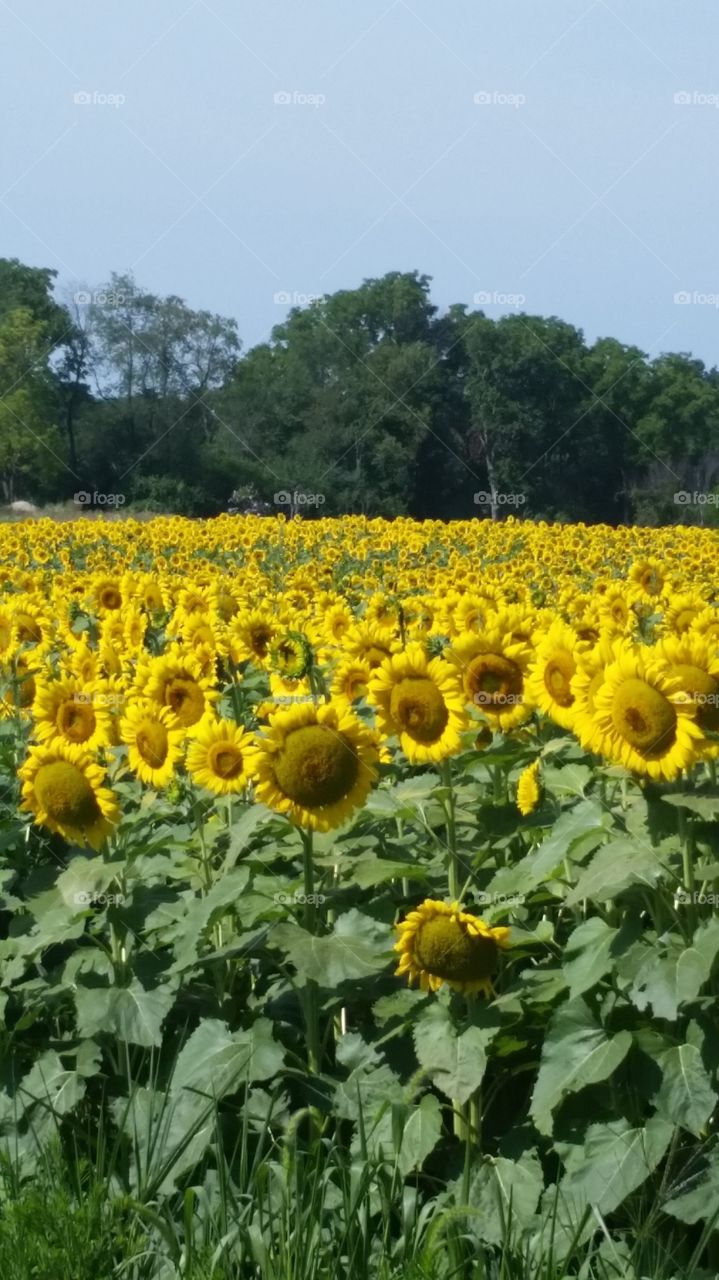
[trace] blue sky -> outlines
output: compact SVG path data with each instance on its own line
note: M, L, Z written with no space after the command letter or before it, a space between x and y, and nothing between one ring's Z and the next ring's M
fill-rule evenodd
M717 260L719 96L719 10L712 0L450 0L442 6L427 0L261 0L67 0L0 0L0 33L5 71L0 88L0 255L57 268L61 295L128 269L152 292L180 294L189 304L236 317L245 349L265 338L293 301L359 284L364 277L417 268L433 277L433 300L441 306L483 297L490 316L513 310L557 315L583 328L589 340L611 334L654 355L664 350L692 351L711 365L719 362L719 264Z

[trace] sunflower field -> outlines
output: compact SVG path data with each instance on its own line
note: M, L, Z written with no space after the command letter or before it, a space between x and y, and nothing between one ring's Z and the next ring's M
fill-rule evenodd
M53 1170L97 1209L95 1276L275 1280L335 1277L716 1277L719 1257L718 1016L719 897L719 534L699 528L639 529L487 521L435 522L226 516L203 522L161 516L146 523L37 520L0 527L0 1222L0 1256L18 1256L23 1195L39 1187L38 1218L54 1213Z

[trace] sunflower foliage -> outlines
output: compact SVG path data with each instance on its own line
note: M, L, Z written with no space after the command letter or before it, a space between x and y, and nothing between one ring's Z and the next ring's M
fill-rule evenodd
M60 525L44 520L0 529L5 548L0 633L0 1151L18 1187L37 1186L51 1151L106 1172L109 1198L135 1213L174 1276L199 1238L203 1264L270 1276L273 1256L295 1258L297 1233L309 1233L308 1186L316 1187L317 1249L343 1238L331 1265L346 1267L350 1236L364 1275L400 1274L415 1243L438 1276L482 1258L486 1275L526 1274L552 1259L558 1274L643 1276L715 1274L719 1217L717 962L719 955L719 622L714 581L718 536L708 530L638 530L477 522L447 526L350 518L308 522L252 517Z

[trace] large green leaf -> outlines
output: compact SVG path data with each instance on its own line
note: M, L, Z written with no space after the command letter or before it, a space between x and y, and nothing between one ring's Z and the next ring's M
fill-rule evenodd
M418 1105L413 1104L403 1130L398 1160L400 1172L406 1177L415 1170L420 1169L425 1160L434 1149L441 1135L442 1127L442 1115L439 1100L432 1094L424 1095Z
M111 1034L128 1043L149 1047L161 1045L162 1039L162 1025L175 1000L175 989L167 985L148 990L134 978L129 987L87 987L78 985L75 992L78 1028L82 1037L90 1037L103 1032Z
M569 999L574 999L593 987L612 965L612 946L619 931L610 927L601 917L592 917L576 928L569 937L564 949L563 969L569 988Z
M719 948L719 921L715 918L699 926L690 947L684 947L678 938L672 937L665 943L663 954L658 953L658 946L640 942L617 961L617 973L627 984L629 997L640 1011L652 1006L655 1016L675 1021L681 1008L696 999L711 973Z
M560 1185L560 1194L572 1204L575 1214L580 1215L588 1204L603 1214L610 1214L656 1169L668 1149L674 1130L672 1125L661 1117L652 1117L645 1126L633 1128L623 1118L608 1124L596 1124L588 1128L583 1146L575 1146L566 1160L567 1172Z
M681 1188L663 1207L664 1211L684 1223L693 1225L700 1221L716 1220L719 1215L719 1149L715 1148L710 1154L699 1163L693 1162L688 1176L682 1180Z
M385 968L391 956L392 940L388 929L354 908L337 918L332 934L316 937L295 924L285 923L274 926L270 936L270 943L286 952L301 981L314 980L324 987L332 988L343 982L372 976Z
M282 1070L284 1058L282 1048L273 1038L272 1024L268 1019L258 1018L249 1029L230 1032L225 1023L215 1019L206 1019L200 1023L181 1050L172 1076L171 1091L175 1093L183 1089L191 1089L219 1099L243 1083L269 1079Z
M495 894L527 893L553 877L559 868L564 878L564 860L584 858L601 844L611 827L611 816L593 801L584 800L561 815L555 824L551 834L536 850L526 856L513 866L501 868L496 874L488 887L488 892Z
M481 1239L491 1244L501 1244L507 1238L507 1230L510 1224L513 1232L529 1226L532 1221L543 1187L542 1168L535 1153L524 1155L516 1161L501 1157L486 1157L471 1185L469 1203L479 1211L475 1227Z
M602 901L615 897L633 883L638 883L653 886L661 876L663 870L656 851L648 844L625 838L619 838L605 845L597 852L566 898L568 906L577 904L583 900Z
M596 1020L584 1000L578 999L562 1007L555 1013L544 1040L540 1065L531 1103L531 1114L539 1131L549 1135L552 1130L552 1112L566 1095L608 1078L623 1060L632 1044L631 1032L622 1031L610 1038Z
M662 1084L654 1100L657 1112L668 1120L699 1136L704 1128L717 1103L717 1096L712 1087L699 1050L696 1046L689 1043L673 1047L660 1054L657 1059L663 1075Z
M472 1026L459 1036L453 1028L448 1009L434 1003L418 1021L414 1030L414 1040L418 1061L433 1082L448 1098L463 1102L467 1101L479 1086L484 1076L487 1059L486 1048L497 1032L497 1027L487 1028Z

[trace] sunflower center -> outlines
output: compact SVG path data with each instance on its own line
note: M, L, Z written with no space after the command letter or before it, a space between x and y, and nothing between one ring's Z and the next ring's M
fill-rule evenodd
M167 757L169 742L167 730L161 722L147 720L136 733L136 747L143 759L151 768L158 769L164 764Z
M173 710L181 725L187 727L196 723L204 713L205 707L204 697L201 689L194 680L180 677L174 677L167 682L164 693L164 702Z
M228 742L214 743L209 752L209 761L212 771L221 778L232 779L240 775L243 769L243 759L241 751Z
M508 706L522 702L523 680L521 669L516 663L501 654L483 654L472 659L465 675L465 688L474 703L486 711L500 712Z
M76 743L86 742L92 735L96 726L96 719L91 705L87 702L80 702L68 701L61 704L56 719L57 726L61 735Z
M93 788L83 772L73 764L65 761L56 761L39 767L33 786L40 806L54 821L72 828L82 829L92 826L101 815Z
M431 743L440 738L448 722L448 712L441 693L429 678L404 678L391 690L390 709L393 719L413 738L424 743Z
M308 807L314 807L337 803L351 792L359 773L359 760L353 747L345 737L328 726L319 724L300 727L290 733L275 760L275 776L280 787L291 800Z
M422 968L434 976L449 980L465 982L489 977L495 968L497 946L491 937L475 937L469 934L461 923L448 916L437 916L422 924L417 933L415 944L415 956Z
M719 732L719 682L701 669L692 665L679 664L672 670L681 678L684 689L692 697L697 709L697 720L701 727L713 732Z
M645 681L636 677L624 681L616 691L612 708L612 721L617 732L643 757L649 759L663 756L672 745L676 735L676 713L672 705L664 695Z
M16 617L17 632L20 643L29 643L36 644L41 642L43 637L41 625L30 615L25 613L19 613Z
M100 593L100 603L102 607L111 610L116 610L120 608L122 604L122 599L121 594L116 587L110 586L102 589Z
M263 659L266 655L269 642L271 638L271 632L270 628L264 625L258 625L250 629L250 641L252 650Z
M571 690L571 681L576 669L573 657L566 651L562 650L555 653L547 663L544 672L544 681L546 689L555 702L564 707L570 707L574 700Z
M647 594L655 595L660 592L663 584L662 578L658 571L654 568L649 568L641 575L641 585Z

